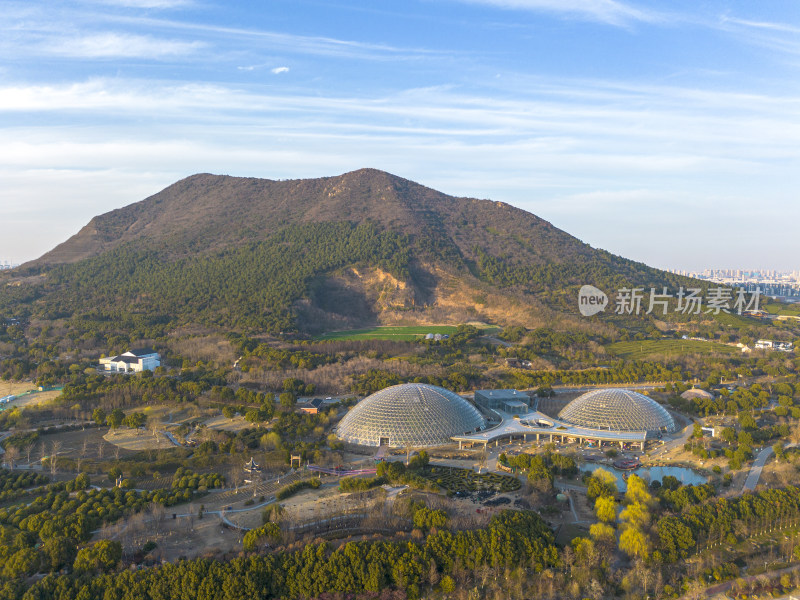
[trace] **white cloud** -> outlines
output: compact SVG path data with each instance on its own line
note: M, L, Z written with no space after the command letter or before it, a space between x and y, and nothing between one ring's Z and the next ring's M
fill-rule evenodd
M68 57L83 58L118 58L122 57L156 59L161 59L192 54L207 44L200 42L189 42L156 38L149 36L110 32L87 35L83 35L52 40L43 44L40 48L47 53Z
M0 193L0 204L22 206L19 201L32 195L23 189L41 171L49 174L32 187L40 199L76 197L85 189L87 206L79 224L65 222L58 239L65 237L95 214L143 197L192 172L212 172L255 177L288 178L331 175L366 166L381 168L453 194L494 198L528 209L595 244L642 259L626 231L674 221L674 213L691 218L705 231L715 211L731 208L724 198L757 197L760 214L771 214L777 206L786 211L771 236L791 239L791 225L800 215L790 191L800 188L800 99L690 88L579 80L530 82L511 91L476 94L441 86L373 96L277 93L274 86L176 84L151 80L96 79L73 85L0 86L0 120L16 125L0 128L0 170L21 174ZM148 173L149 190L136 189L136 196L118 191L141 173ZM716 244L735 244L720 231ZM20 223L19 229L31 238L33 229Z
M800 27L779 23L760 21L753 21L729 17L723 17L722 22L735 24L757 29L768 30L794 34L800 34Z
M97 3L114 6L119 6L129 8L160 9L181 8L190 6L195 3L191 0L95 0Z
M274 74L280 74L287 73L290 71L289 67L281 66L282 67L277 67L270 70Z
M176 20L149 18L126 18L123 22L137 26L151 28L171 29L175 31L190 31L209 36L217 36L238 42L244 41L249 44L257 40L260 46L287 52L343 58L351 58L381 60L396 58L402 59L441 56L451 56L454 52L434 50L418 47L406 47L387 44L366 42L322 36L313 36L238 27L232 27Z
M524 10L568 15L589 20L620 26L635 22L654 22L663 20L664 16L651 11L642 9L614 0L459 0L467 3L488 5L506 9Z
M718 22L709 25L735 36L740 40L751 45L760 46L775 51L796 56L800 54L800 41L797 40L800 33L800 27L783 23L763 21L756 21L724 16Z

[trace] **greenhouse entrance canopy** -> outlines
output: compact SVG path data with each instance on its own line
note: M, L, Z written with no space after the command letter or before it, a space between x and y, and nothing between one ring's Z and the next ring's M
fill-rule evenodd
M504 438L510 439L522 437L525 442L530 439L565 442L571 439L579 443L606 442L618 443L622 448L626 443L638 445L642 451L649 432L616 431L575 426L550 417L538 411L533 411L516 418L506 418L496 427L468 435L451 436L452 440L458 442L461 449L464 444L482 444L485 448L493 441L497 447Z

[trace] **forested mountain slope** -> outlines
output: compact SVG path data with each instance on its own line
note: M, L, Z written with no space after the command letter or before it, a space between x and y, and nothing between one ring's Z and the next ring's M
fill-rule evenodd
M498 321L514 321L513 314L575 313L575 290L586 282L611 289L629 284L677 287L675 276L593 248L534 215L499 202L453 197L378 170L365 169L335 177L305 180L277 181L202 174L189 177L138 203L95 217L79 233L38 259L5 276L0 294L0 314L119 322L134 319L162 328L192 321L221 327L272 332L309 331L387 321L400 318L422 321L460 321L470 316Z

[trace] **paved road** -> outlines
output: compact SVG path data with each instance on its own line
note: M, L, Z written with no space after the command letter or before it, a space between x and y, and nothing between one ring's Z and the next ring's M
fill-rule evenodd
M649 451L646 455L651 459L668 458L668 453L676 449L680 451L689 439L693 432L693 420L689 419L687 426L683 430L678 437L672 439L666 438L663 445L660 445Z
M760 451L754 462L742 488L742 492L749 491L753 491L757 485L761 475L763 468L773 453L772 446L767 446ZM789 444L785 446L786 449L796 447L798 444Z
M730 590L737 581L747 583L752 581L756 581L764 575L752 575L739 578L711 586L701 592L708 598L729 598L726 592ZM773 580L783 574L790 573L799 569L800 565L793 565L782 569L766 572L766 576ZM795 600L800 594L789 594L775 600ZM683 596L678 600L682 600L690 598L689 596ZM695 599L698 596L690 596Z
M760 478L762 470L766 462L773 453L772 447L768 446L761 450L754 462L742 488L742 492L754 490Z
M180 447L181 445L179 441L173 436L173 434L168 431L164 431L164 432L166 436L169 440L171 442L176 446Z

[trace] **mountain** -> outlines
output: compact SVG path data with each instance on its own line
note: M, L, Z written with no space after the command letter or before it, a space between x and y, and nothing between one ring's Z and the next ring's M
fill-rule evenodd
M459 322L480 318L497 322L536 325L538 321L574 317L574 291L585 282L608 288L633 284L677 287L675 276L593 248L532 214L500 202L453 197L399 177L374 169L363 169L336 177L281 181L202 174L191 176L138 203L95 217L73 237L46 254L8 274L0 292L0 312L49 319L70 319L73 326L111 322L140 330L168 328L190 323L268 332L299 330L309 332L382 322Z
M49 265L74 262L100 254L126 243L163 244L170 248L219 249L268 238L274 231L291 224L342 222L373 222L387 229L408 234L431 233L452 241L466 257L474 246L498 248L498 237L512 239L520 259L536 263L557 262L579 255L587 259L592 253L591 248L534 215L500 202L452 197L408 180L373 169L363 169L336 177L303 180L281 181L200 174L189 177L142 201L94 218L74 236L31 264Z

